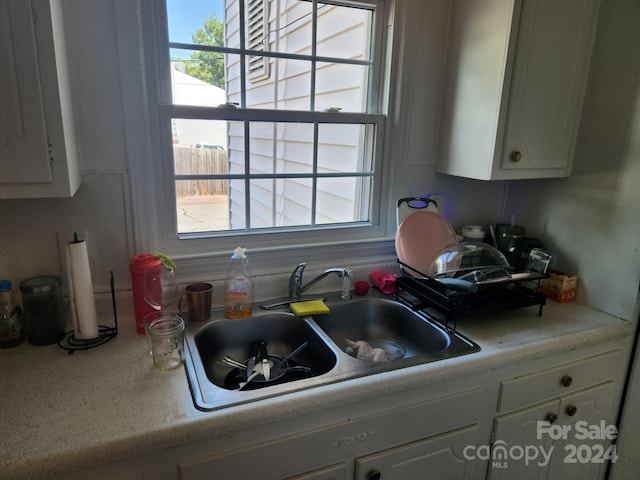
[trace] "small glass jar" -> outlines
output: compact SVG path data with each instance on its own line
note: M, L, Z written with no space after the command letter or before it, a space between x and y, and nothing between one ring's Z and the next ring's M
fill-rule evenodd
M552 258L551 254L546 251L539 248L532 248L529 254L527 263L525 267L525 272L533 272L542 274L546 273L548 267Z
M60 277L52 275L28 278L20 283L24 315L26 326L26 336L29 343L35 346L41 346L56 343L64 338L66 325L62 295L62 282Z
M10 348L21 344L24 340L24 329L22 317L22 312L20 308L14 306L11 280L0 280L0 348Z

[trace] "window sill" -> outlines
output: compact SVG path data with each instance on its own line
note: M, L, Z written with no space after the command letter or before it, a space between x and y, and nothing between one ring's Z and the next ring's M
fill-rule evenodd
M287 246L255 248L247 248L247 255L249 259L252 275L259 276L291 273L297 264L306 262L312 270L322 270L332 267L352 268L359 266L384 263L396 263L395 245L393 238L377 238L369 240L358 240L339 242L323 243L291 247ZM172 256L177 265L180 273L181 281L188 282L202 280L212 281L224 279L232 252L220 253L176 254Z

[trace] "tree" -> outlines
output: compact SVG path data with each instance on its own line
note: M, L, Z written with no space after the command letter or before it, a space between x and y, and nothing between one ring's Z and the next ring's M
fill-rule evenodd
M225 88L224 54L220 52L197 51L191 54L191 58L186 65L186 73L189 75L221 88ZM222 22L217 19L217 15L214 14L204 21L203 28L198 30L192 34L192 40L194 44L210 46L224 46L224 26Z

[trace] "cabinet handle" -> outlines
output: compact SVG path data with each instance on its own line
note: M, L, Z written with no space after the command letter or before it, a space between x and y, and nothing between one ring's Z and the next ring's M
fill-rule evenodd
M564 387L568 387L572 385L573 380L571 376L566 375L561 378L561 383Z
M521 160L522 156L521 152L517 151L513 151L512 153L511 151L510 157L511 161L515 162L519 162Z
M546 417L546 422L547 420L550 424L555 423L555 422L557 419L557 415L554 413L549 413Z
M571 405L567 407L565 411L568 416L574 416L577 412L577 407Z
M371 470L367 475L367 480L380 480L381 478L381 472L375 470Z

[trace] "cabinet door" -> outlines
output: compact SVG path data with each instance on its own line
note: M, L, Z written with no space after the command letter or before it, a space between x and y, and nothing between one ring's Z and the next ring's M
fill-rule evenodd
M596 0L528 0L522 2L511 85L501 168L508 170L533 169L563 169L568 175L579 119L579 113L585 85L596 5Z
M606 437L611 433L611 427L613 423L612 414L615 392L615 385L612 381L566 397L562 399L558 418L560 423L567 426L567 434L555 442L555 454L552 460L549 478L558 480L575 479L584 480L604 478L606 466L615 450L610 449L611 439Z
M584 438L589 435L599 435L611 422L615 391L615 382L609 382L551 401L496 418L494 429L494 441L492 447L492 461L489 471L490 480L515 478L519 480L532 479L583 480L604 478L611 439ZM527 463L526 458L518 458L520 451L537 456ZM538 421L550 421L549 428L542 429L538 427ZM500 456L500 449L504 454L504 462Z
M516 0L452 0L447 54L446 81L444 86L437 172L485 180L491 179L496 148L498 127L505 97L503 89L505 71L508 58L512 19Z
M364 457L356 460L356 480L366 480L377 478L383 480L416 480L433 478L436 473L439 480L461 480L467 478L476 478L475 473L470 470L478 463L468 461L464 456L464 447L476 445L478 437L478 428L474 426L391 449Z
M534 480L546 478L550 462L545 462L542 452L554 451L553 440L548 436L538 439L538 421L549 421L553 423L557 420L561 400L552 400L542 404L520 410L514 413L498 417L495 421L491 457L488 476L491 480L502 479ZM531 461L525 458L518 458L520 449L528 449L532 452L536 450L539 456Z
M440 144L437 172L485 180L495 180L561 177L569 175L584 93L596 18L597 0L488 0L481 2L473 0L452 0L450 34L448 41L446 83L443 95Z
M68 7L67 2L44 0L0 0L0 198L44 198L73 196L80 184L80 167L75 140L70 78L68 65L63 8Z
M293 477L289 477L285 480L347 480L347 469L345 463L341 463L332 466L316 470L300 475Z
M47 183L53 181L49 158L43 99L41 90L34 25L31 2L23 0L0 0L0 79L0 184L31 183Z

